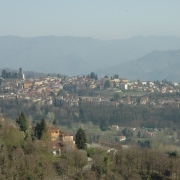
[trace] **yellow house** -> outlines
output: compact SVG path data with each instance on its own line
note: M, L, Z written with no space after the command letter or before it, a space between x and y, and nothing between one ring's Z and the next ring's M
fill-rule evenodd
M30 88L31 86L32 88L32 84L33 85L31 81L25 81L23 84L23 88L26 89Z
M50 128L49 132L50 131L51 142L52 141L59 141L60 137L59 139L60 134L60 130L56 128Z
M60 141L65 142L74 142L73 137L73 135L69 134L67 134L61 133L60 137Z
M60 131L60 129L55 128L51 128L49 129L51 140L52 141L58 141L62 143L69 142L75 143L74 142L73 135L71 134L67 134Z

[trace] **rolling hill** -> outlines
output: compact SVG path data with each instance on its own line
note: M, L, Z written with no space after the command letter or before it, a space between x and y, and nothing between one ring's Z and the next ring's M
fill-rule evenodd
M142 80L161 80L165 79L179 82L180 80L180 70L179 72L180 66L180 50L171 50L169 51L154 51L136 60L127 62L111 67L99 70L99 74L104 75L104 74L111 75L116 73L120 75L120 77L128 78L133 80L137 79Z

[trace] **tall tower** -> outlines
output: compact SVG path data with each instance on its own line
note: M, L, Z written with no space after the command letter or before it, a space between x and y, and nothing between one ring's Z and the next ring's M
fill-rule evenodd
M19 76L23 74L22 68L19 68Z
M24 76L22 68L19 68L19 78L21 79L25 79L25 74Z

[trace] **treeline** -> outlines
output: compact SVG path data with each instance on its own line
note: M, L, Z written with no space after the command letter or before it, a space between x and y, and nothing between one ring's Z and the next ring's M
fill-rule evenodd
M86 76L91 79L98 80L98 78L97 74L96 74L93 72L92 72Z
M13 72L5 70L2 70L1 77L5 79L10 79L8 78L12 79L15 79L19 77L19 73L18 73L14 71Z
M177 126L177 128L180 124L180 111L178 107L167 106L160 108L156 108L145 106L141 106L123 105L123 104L117 107L113 106L96 104L88 103L81 103L79 109L79 118L82 122L86 122L90 121L94 123L95 124L100 124L102 120L103 121L107 123L108 125L117 124L128 126L142 126L152 128L158 127L160 128L169 127L173 127Z
M20 99L9 99L11 100L4 99L0 99L0 113L5 114L3 115L11 119L16 119L17 116L22 112L24 112L26 115L29 121L33 122L31 123L35 123L40 119L45 119L52 124L52 123L56 124L60 124L62 125L64 124L68 124L68 122L78 121L78 108L76 107L61 107L63 108L56 107L52 105L42 105L39 103L35 103L30 100Z
M15 119L22 110L28 117L31 121L36 122L36 120L44 118L48 120L52 123L59 124L67 124L70 122L83 122L81 123L91 122L96 125L100 125L101 122L105 122L109 126L114 124L126 126L136 126L134 127L140 126L152 128L163 128L167 127L172 128L176 128L180 126L180 110L178 107L166 106L159 108L154 108L150 106L143 106L121 105L116 107L111 105L107 105L91 103L87 103L80 102L79 107L71 107L67 106L61 107L56 107L52 105L42 105L38 103L34 103L29 100L22 100L18 99L14 100L8 100L0 99L0 106L1 112L10 118Z

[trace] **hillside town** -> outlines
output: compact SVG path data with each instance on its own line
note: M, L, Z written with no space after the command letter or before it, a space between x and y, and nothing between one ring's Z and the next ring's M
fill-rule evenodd
M92 73L89 75L78 76L68 77L53 77L49 76L36 78L27 78L26 79L21 67L18 74L17 72L15 78L6 78L3 71L1 76L0 83L0 99L22 99L31 100L36 103L40 103L41 105L46 104L50 105L53 104L57 106L78 106L80 99L87 102L117 106L120 104L139 105L149 106L160 107L167 105L178 106L179 108L180 99L177 95L180 91L180 84L177 82L170 82L166 80L160 81L138 81L140 80L132 81L127 79L121 78L117 75L113 75L115 76L110 78L106 77L98 79L96 74ZM155 99L151 97L154 94L162 95L165 94L170 94L169 97L163 98L163 96L159 96ZM80 93L82 92L89 92L87 93ZM174 95L173 97L170 95Z

